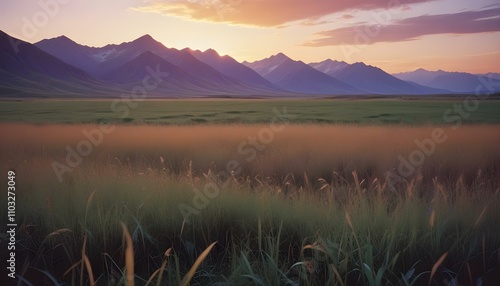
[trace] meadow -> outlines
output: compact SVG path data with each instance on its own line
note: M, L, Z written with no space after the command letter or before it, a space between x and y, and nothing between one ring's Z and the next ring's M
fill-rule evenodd
M192 125L203 124L267 124L274 115L273 109L282 110L285 105L289 113L295 115L290 121L291 123L348 124L420 125L425 124L455 124L459 114L461 123L474 124L500 123L500 96L492 95L471 112L466 110L464 104L475 105L467 101L464 96L416 98L407 97L377 98L315 99L200 99L156 100L135 101L128 99L116 99L115 103L111 99L93 100L71 100L41 99L0 102L0 122L53 123L76 124L80 123L89 124L111 123L116 124ZM450 114L443 118L446 110L451 110ZM455 105L464 112L455 111Z
M77 120L71 124L55 124L67 114L44 115L47 121L0 124L1 185L7 185L7 171L15 169L17 190L18 249L17 254L19 279L37 285L215 285L495 285L500 271L500 212L496 208L500 202L500 128L493 113L483 112L471 118L489 118L491 124L467 124L459 126L427 121L426 112L440 113L420 102L414 110L402 110L399 102L372 106L373 114L386 113L387 107L400 112L395 118L421 118L427 124L359 124L358 119L366 111L348 110L349 100L334 107L314 102L300 114L298 106L287 105L288 112L304 119L308 110L334 117L339 115L328 108L337 108L350 124L314 124L294 118L282 125L270 125L271 114L263 115L256 110L282 109L283 103L278 101L257 108L261 103L240 105L232 111L255 110L243 124L215 121L210 124L119 124L103 132L90 113L75 113ZM73 113L76 108L94 108L104 102L90 102L88 107L62 102L59 111ZM2 236L0 260L6 261L7 239ZM145 101L150 115L155 107L159 115L165 107ZM16 121L14 114L2 113L2 121ZM414 162L417 154L424 154L412 168L402 161ZM439 142L429 143L436 131L440 131ZM211 105L231 105L235 102L216 102ZM357 106L368 108L372 103L364 102ZM6 212L1 212L0 220L7 221ZM145 115L133 114L135 122ZM29 118L35 121L38 115L32 113ZM8 205L2 195L0 205ZM164 114L175 113L164 109Z

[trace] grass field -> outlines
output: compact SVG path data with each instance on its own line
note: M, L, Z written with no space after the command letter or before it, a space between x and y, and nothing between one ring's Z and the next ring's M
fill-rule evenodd
M500 125L454 125L356 125L307 124L269 125L272 115L257 110L271 110L274 103L252 102L230 108L231 102L208 102L211 107L222 105L220 111L250 111L267 124L208 124L191 126L119 125L102 133L99 125L2 123L0 149L2 175L0 184L7 185L7 170L16 171L18 238L18 275L38 285L94 285L131 285L127 275L132 274L136 285L165 285L216 285L478 285L495 285L500 269L500 213L497 208L500 201ZM420 102L408 111L400 107L407 102L395 102L392 111L417 116L420 106L438 104L442 110L450 102ZM410 174L400 174L401 159L411 161L417 151L425 154ZM89 102L87 107L73 107L64 101L56 110L68 112L106 106L107 102ZM344 117L357 118L367 111L347 110L349 103L368 109L370 104L345 101L343 107ZM310 112L331 116L324 102L310 102ZM56 114L52 117L29 117L32 121L57 122L66 115ZM188 103L177 101L179 111L164 111L163 114L188 113ZM90 113L76 113L75 122L95 120ZM162 107L148 102L149 113L160 116ZM373 114L384 113L391 102L373 107ZM428 145L437 129L442 131L439 142ZM476 115L496 122L495 116L486 112ZM290 114L300 107L286 103ZM202 112L198 101L190 113ZM398 180L388 180L387 174L399 174ZM14 115L2 114L2 120L11 121ZM425 112L438 113L421 106L420 116ZM120 223L124 223L131 236L125 235ZM6 249L7 240L2 237L1 250ZM6 212L1 212L0 219L6 222ZM415 140L428 143L424 148ZM3 195L0 204L8 205Z
M10 101L0 102L0 122L65 123L100 123L104 122L138 124L165 124L178 125L193 124L268 123L274 115L273 107L281 111L285 105L289 113L295 116L289 120L294 123L381 124L403 124L410 125L433 124L455 124L457 115L461 117L462 123L500 123L500 100L483 100L473 112L468 112L463 105L469 103L462 98L450 99L421 99L417 100L403 99L386 99L349 100L345 99L331 100L318 99L314 100L207 100L156 100L137 102L119 102L112 106L112 100L88 100L84 101L54 100ZM455 110L455 106L464 111L464 116ZM452 111L443 119L447 110Z

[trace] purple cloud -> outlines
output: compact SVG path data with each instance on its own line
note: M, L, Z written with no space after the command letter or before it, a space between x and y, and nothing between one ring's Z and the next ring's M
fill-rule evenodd
M379 23L374 20L374 24L363 24L320 32L316 34L319 38L306 43L303 45L316 47L323 46L348 45L361 45L372 44L380 42L397 42L413 40L427 35L444 34L468 34L500 31L500 7L487 9L478 11L469 11L451 14L426 15L394 21L389 24L383 23Z

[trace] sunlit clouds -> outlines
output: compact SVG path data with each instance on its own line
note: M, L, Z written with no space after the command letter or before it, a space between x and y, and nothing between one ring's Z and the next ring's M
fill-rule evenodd
M267 27L275 27L283 24L289 22L312 18L316 18L343 11L356 10L390 9L406 7L409 3L413 4L427 2L430 0L338 0L334 1L326 0L154 0L152 1L147 1L142 5L131 9L138 11L161 13L166 15L183 17L195 20L200 20Z
M479 11L468 11L460 13L450 14L426 15L393 21L384 25L382 16L375 24L362 24L325 31L317 33L318 39L305 44L311 46L346 45L372 44L380 42L394 42L414 40L427 35L442 34L469 34L500 31L500 8L496 7Z

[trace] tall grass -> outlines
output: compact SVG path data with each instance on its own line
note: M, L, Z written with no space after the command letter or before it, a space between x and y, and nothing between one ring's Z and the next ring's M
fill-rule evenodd
M406 156L416 148L413 140L429 138L433 127L289 126L249 162L237 150L239 144L250 136L256 136L263 126L193 126L187 127L119 126L115 132L105 135L103 142L73 172L65 174L63 182L59 183L50 165L54 159L63 162L67 143L74 147L83 137L80 131L94 126L45 126L1 124L0 134L12 134L0 142L1 167L4 173L13 168L17 173L18 239L19 276L38 285L54 285L53 280L72 285L144 285L153 283L160 285L280 285L443 285L443 281L469 284L480 279L485 283L499 277L492 276L499 263L500 233L500 213L495 209L500 200L500 135L498 126L467 126L455 131L445 127L449 139L436 147L435 151L414 174L392 188L386 182L384 172L397 168L399 155ZM194 188L202 190L206 183L220 183L220 193L187 222L179 210L180 203L193 206ZM216 176L230 160L237 160L243 169L240 174L227 177ZM2 249L6 249L6 241L2 240ZM2 211L0 219L6 220Z

